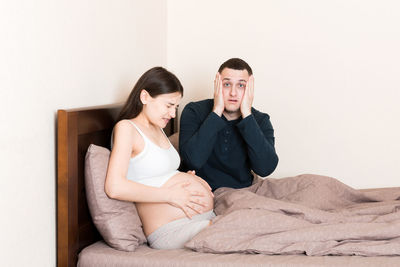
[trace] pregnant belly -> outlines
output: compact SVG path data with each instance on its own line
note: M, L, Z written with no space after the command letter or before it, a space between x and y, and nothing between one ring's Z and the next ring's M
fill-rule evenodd
M136 203L137 209L143 225L144 232L146 236L150 235L151 233L161 226L169 222L186 217L185 213L181 209L166 203ZM162 187L169 187L177 183L182 182L189 181L190 185L186 187L188 190L201 192L200 193L204 195L198 197L202 202L206 204L202 209L202 213L209 211L213 208L213 197L211 193L201 182L197 180L195 176L187 173L179 172L169 179ZM192 210L189 215L193 216L199 214Z

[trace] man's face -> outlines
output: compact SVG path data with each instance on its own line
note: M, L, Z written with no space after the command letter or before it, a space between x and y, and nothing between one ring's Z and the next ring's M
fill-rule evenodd
M240 115L240 107L249 77L247 70L237 70L226 68L224 68L220 74L221 75L223 96L225 108L225 112L230 114L234 114L239 113Z

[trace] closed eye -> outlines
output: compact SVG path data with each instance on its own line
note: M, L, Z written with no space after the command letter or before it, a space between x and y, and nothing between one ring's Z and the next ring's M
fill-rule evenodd
M173 107L175 105L166 105L168 109ZM176 111L179 107L179 105L176 105L175 107Z

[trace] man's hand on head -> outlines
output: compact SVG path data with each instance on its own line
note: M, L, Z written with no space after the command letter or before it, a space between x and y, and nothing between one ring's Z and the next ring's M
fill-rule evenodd
M214 112L219 116L221 117L225 107L224 106L224 102L222 88L222 83L221 76L219 72L217 72L214 82L214 103L213 112Z
M241 104L240 109L242 116L243 119L249 115L251 114L251 109L254 97L254 77L255 76L251 75L248 80L246 86L245 92L244 93Z

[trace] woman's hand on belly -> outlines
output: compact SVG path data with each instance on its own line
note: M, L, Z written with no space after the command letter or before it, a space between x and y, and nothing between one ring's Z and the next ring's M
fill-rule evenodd
M191 183L190 181L180 181L167 187L169 188L168 204L181 209L187 217L191 218L193 214L192 210L197 213L201 213L206 204L202 199L205 195L205 194L195 189L190 189Z
M190 173L178 172L165 183L162 187L165 188L171 201L167 203L136 203L139 215L142 221L144 231L147 236L159 227L169 222L186 217L190 218L195 215L203 213L213 209L214 202L211 190L203 183L201 178Z
M198 181L207 189L211 192L212 196L214 196L213 192L212 194L212 189L206 181L198 176L195 175L195 171L193 170L187 172L188 174L192 174L194 178Z
M178 208L182 210L186 216L190 218L194 215L203 213L212 209L213 207L213 195L210 188L206 182L199 177L191 173L189 174L180 172L175 175L162 186L169 188L169 204Z

